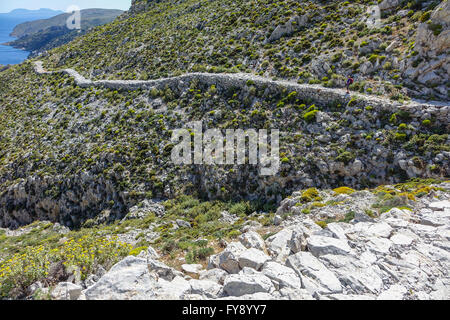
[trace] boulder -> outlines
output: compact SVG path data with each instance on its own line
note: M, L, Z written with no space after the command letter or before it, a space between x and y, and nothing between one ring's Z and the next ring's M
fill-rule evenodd
M307 246L309 250L313 255L317 257L322 255L329 254L347 255L352 254L352 250L349 246L347 241L334 238L314 235L307 239Z
M218 268L213 268L215 269L205 270L201 271L200 274L199 279L202 280L209 280L223 285L224 280L228 273L227 272L223 270Z
M378 5L381 11L389 11L394 9L399 6L400 2L399 0L384 0Z
M300 16L293 16L286 24L278 25L269 37L267 41L268 42L272 42L277 40L283 37L283 36L287 36L290 35L296 31L300 30L301 28L307 24L308 20L307 16L298 17Z
M78 285L68 282L61 282L52 290L51 291L51 295L53 299L58 300L77 300L80 296L82 291L82 287Z
M183 264L181 267L184 272L192 274L199 274L203 267L201 264Z
M339 280L342 285L347 287L348 293L357 294L364 294L368 293L375 294L379 294L383 287L383 282L380 276L381 270L377 265L371 264L365 261L359 260L352 256L334 255L322 255L319 259Z
M341 227L339 223L333 222L335 223L329 223L325 229L326 230L330 233L332 237L338 239L343 240L347 240L344 229Z
M190 280L189 283L191 286L191 292L192 294L196 294L206 297L204 298L212 299L216 298L221 294L222 290L223 287L216 282L215 281L207 280L197 280L193 279L195 280Z
M369 223L371 222L359 222L353 226L352 231L354 233L356 233L364 237L372 237L389 238L393 231L392 227L387 223L385 222Z
M256 274L232 274L227 276L224 281L224 291L227 295L232 296L240 297L246 295L251 295L257 293L270 293L275 289L270 279L264 275L260 273Z
M337 293L342 292L342 285L334 273L327 269L325 265L321 262L309 252L300 252L291 256L287 260L286 265L293 269L298 275L302 277L302 280L306 287L306 281L310 286L308 291L312 293L318 292L322 294Z
M240 254L238 259L240 268L248 267L256 270L260 270L264 263L270 260L271 258L263 252L254 248L249 248L251 249L247 249Z
M431 210L436 211L444 211L445 209L449 209L450 211L450 201L448 200L442 200L444 201L439 201L430 203L428 206Z
M278 291L280 288L289 287L296 289L302 289L302 282L300 278L293 269L279 263L271 261L269 261L264 264L263 270L262 268L262 273L273 281Z
M278 261L284 262L287 257L291 252L290 243L292 236L292 232L293 234L292 228L285 228L274 235L266 239L266 246L269 253L272 257Z
M191 224L188 222L184 220L178 219L177 218L176 223L179 227L191 228Z
M180 300L185 298L192 293L192 288L190 282L179 276L176 276L172 281L168 281L162 278L159 279L157 283L157 290L155 291L156 295L156 299L161 300Z
M146 300L155 297L156 281L151 276L148 270L147 261L133 256L129 256L112 267L110 271L105 274L99 281L85 291L86 300Z
M182 276L182 273L178 271L155 259L148 257L147 260L148 268L150 272L155 274L160 278L162 278L169 281L173 280L176 276Z
M211 256L209 260L208 269L216 268L220 268L230 273L238 273L240 269L239 264L239 257L242 252L247 249L239 242L231 242L225 249L225 250L218 254Z
M253 231L249 231L239 236L239 241L247 248L254 248L263 251L265 250L265 245L264 241L260 235L257 232Z

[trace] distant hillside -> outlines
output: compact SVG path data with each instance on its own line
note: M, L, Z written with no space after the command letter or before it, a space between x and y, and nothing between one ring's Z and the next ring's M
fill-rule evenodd
M16 18L20 19L27 18L31 19L29 21L37 19L46 19L57 15L63 13L63 11L49 9L45 8L42 8L38 10L17 9L10 11L12 12L6 13L0 13L0 18L6 17L11 18Z
M124 11L119 10L97 9L87 9L81 11L82 20L81 25L82 30L69 30L66 26L66 22L70 14L65 13L49 19L27 22L16 26L11 36L20 38L7 44L11 46L32 52L31 56L35 55L43 51L52 49L67 43L79 36L85 34L90 28L108 23L112 21Z
M24 36L38 33L48 28L55 27L65 27L67 20L71 15L70 13L64 13L51 18L22 23L16 26L10 36L20 38ZM81 26L82 30L85 30L95 26L106 24L112 21L124 11L119 10L102 9L86 9L81 11Z

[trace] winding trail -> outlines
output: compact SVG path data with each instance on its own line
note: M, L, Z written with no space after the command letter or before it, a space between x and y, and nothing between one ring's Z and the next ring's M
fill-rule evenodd
M43 66L42 61L35 61L34 66L35 72L39 74L47 74L62 73L71 76L77 85L84 88L93 87L130 90L155 88L159 89L163 89L167 86L172 87L180 87L187 86L193 79L208 85L214 85L225 88L238 87L243 87L249 83L261 89L272 89L274 90L282 88L291 91L296 91L299 97L312 100L316 103L325 105L329 104L338 103L345 105L354 97L360 102L367 106L371 106L392 111L397 110L403 110L412 113L427 113L446 123L450 123L450 102L428 102L412 100L405 103L395 102L385 98L360 94L360 93L349 95L345 90L336 88L327 88L316 85L299 84L295 82L280 80L274 80L250 74L239 73L233 74L189 73L179 76L154 80L103 80L93 81L82 76L76 71L72 69L64 69L56 71L46 71Z

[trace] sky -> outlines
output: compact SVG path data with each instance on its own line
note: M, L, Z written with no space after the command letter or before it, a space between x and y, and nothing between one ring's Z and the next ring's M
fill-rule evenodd
M11 1L5 0L0 0L0 13L6 13L19 8L23 9L36 10L42 8L48 8L56 10L66 11L66 9L72 5L76 5L81 9L94 8L115 9L128 10L131 4L131 0L15 0Z

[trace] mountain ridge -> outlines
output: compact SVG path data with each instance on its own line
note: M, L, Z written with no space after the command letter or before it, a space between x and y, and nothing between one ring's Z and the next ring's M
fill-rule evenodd
M26 35L31 35L50 27L65 27L67 19L71 16L71 13L61 13L61 14L45 19L37 20L30 22L21 23L15 27L11 34L14 37L20 38ZM123 10L109 9L90 8L81 10L80 12L82 16L81 26L83 30L112 21L115 18L124 12Z

